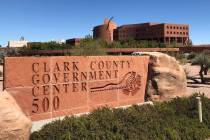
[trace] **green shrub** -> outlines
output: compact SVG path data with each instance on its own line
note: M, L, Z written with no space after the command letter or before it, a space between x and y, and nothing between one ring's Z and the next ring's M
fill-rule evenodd
M210 68L210 56L207 52L203 51L205 52L200 53L197 55L196 56L192 61L192 64L195 65L199 65L200 67L200 69L199 74L201 79L201 83L205 84L206 82L206 77L205 79L204 75L207 75L208 71Z
M3 64L4 57L6 56L6 52L1 50L0 53L0 64Z
M87 38L83 40L82 41L80 44L81 45L76 48L74 53L72 53L72 55L81 56L91 56L106 55L106 51L105 51L104 47L106 44L106 42L100 40L96 40L89 38Z
M197 99L193 96L189 98L178 98L173 100L169 102L158 103L154 103L154 105L147 105L139 106L135 105L126 109L110 109L106 107L104 108L98 109L88 115L86 115L79 117L67 117L64 119L55 121L46 125L39 131L32 133L30 139L33 140L75 140L79 139L90 140L111 140L115 139L120 140L203 140L210 137L210 99L202 97L203 105L203 118L204 122L200 124L198 119L197 104Z
M20 55L20 49L18 48L5 48L5 49L0 51L0 63L4 63L3 62L4 57L9 56L16 56Z
M134 38L131 38L127 40L122 40L114 41L110 43L108 43L104 42L103 47L106 48L166 48L166 44L162 43L159 43L155 41L141 40L141 41L133 39Z
M194 59L196 57L196 53L195 52L191 52L188 56L187 59L190 60Z
M16 56L20 55L19 48L8 48L6 52L6 55L9 56Z
M176 60L177 60L182 64L186 64L188 62L186 54L179 52L168 52L167 54L171 56L176 58Z
M53 41L49 42L34 42L28 43L28 44L27 48L24 49L28 50L26 49L33 50L55 50L68 49L73 47L68 44L63 43L59 44L61 43L57 43Z

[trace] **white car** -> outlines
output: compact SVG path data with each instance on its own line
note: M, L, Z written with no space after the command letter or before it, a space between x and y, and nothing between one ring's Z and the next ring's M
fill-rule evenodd
M140 56L144 53L142 52L134 52L130 55L136 56Z

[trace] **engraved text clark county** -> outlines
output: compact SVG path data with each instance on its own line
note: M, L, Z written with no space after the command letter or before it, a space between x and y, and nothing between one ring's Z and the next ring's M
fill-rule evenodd
M49 109L54 110L58 110L62 102L58 95L63 94L67 94L81 92L88 92L92 93L110 90L122 90L124 94L129 95L134 95L140 89L141 85L141 75L134 71L126 72L121 78L119 75L119 71L123 69L131 69L131 61L91 61L88 66L90 71L81 71L79 62L75 61L72 62L68 61L64 62L58 62L51 64L48 62L41 62L33 63L32 66L33 75L32 76L32 82L33 86L32 91L32 96L33 100L32 105L32 113L36 113L40 111L45 112L49 111ZM88 87L88 81L96 82L101 81L107 81L107 84L99 85L92 87ZM108 80L115 79L119 79L119 81L114 83Z

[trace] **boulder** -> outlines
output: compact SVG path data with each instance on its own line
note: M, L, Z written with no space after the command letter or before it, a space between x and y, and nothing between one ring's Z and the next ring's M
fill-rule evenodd
M28 119L17 104L13 97L12 97L8 92L4 91L0 93L0 140L28 140L29 138L31 128L32 124L29 118Z
M149 55L150 57L148 73L148 78L146 96L146 100L157 101L165 101L170 100L176 97L179 97L188 96L187 89L187 81L184 69L183 68L175 58L163 53L157 52L144 52L143 55Z

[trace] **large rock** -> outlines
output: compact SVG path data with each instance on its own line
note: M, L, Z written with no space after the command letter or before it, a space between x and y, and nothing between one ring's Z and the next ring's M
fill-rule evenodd
M158 101L163 101L172 99L176 97L179 97L188 96L187 89L187 82L185 73L183 68L175 58L170 56L169 55L157 52L144 52L143 55L149 55L150 57L149 67L148 76L148 83L147 94L146 96L147 100Z
M30 119L27 118L19 107L14 99L8 92L4 91L0 93L0 140L25 140L29 139L30 132L31 126L32 125Z

